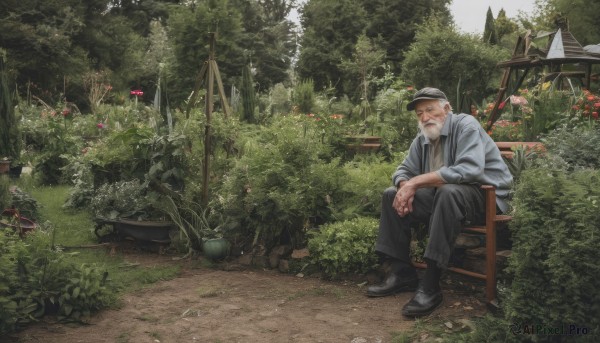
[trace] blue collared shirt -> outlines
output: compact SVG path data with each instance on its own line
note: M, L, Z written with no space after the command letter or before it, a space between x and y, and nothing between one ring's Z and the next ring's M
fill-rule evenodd
M449 112L446 118L439 138L442 145L444 164L437 172L445 183L458 184L485 184L494 186L496 190L497 205L502 212L506 213L508 206L506 202L508 197L512 181L512 176L502 158L498 148L476 119L470 115L464 114L456 114ZM402 180L408 180L415 176L430 172L429 139L420 133L412 142L407 156L392 176L392 181L395 186Z

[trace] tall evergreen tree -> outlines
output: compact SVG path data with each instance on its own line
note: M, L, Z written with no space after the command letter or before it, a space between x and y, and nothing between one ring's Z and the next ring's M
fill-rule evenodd
M295 26L287 17L293 5L293 1L287 0L235 0L231 3L241 11L245 38L240 41L240 46L249 53L256 72L255 79L261 90L265 90L278 83L288 81L288 71L291 66L293 58L296 52L296 46L297 34L295 30Z
M368 18L366 30L367 36L372 39L378 39L378 44L385 49L387 58L386 63L391 66L391 71L396 74L401 73L401 64L404 54L414 39L417 27L422 24L434 12L436 18L444 25L450 25L451 21L451 15L448 7L451 1L449 0L422 0L418 1L404 0L361 0L362 6L366 10Z
M366 12L362 7L359 0L310 0L303 6L301 21L304 30L299 57L297 64L297 71L301 79L312 79L317 90L334 87L336 94L340 95L344 93L351 94L358 97L359 93L358 83L344 83L344 80L349 80L340 68L341 60L351 58L358 36L363 32L367 22Z
M488 7L488 10L486 15L486 19L485 26L483 34L483 40L484 42L492 45L496 45L498 42L497 31L496 33L495 23L491 7Z
M242 100L242 119L250 123L255 123L255 117L254 113L255 107L255 95L254 84L252 78L251 67L249 63L244 66L242 74L242 86L240 91Z
M499 12L494 24L497 34L498 42L501 42L504 37L513 33L517 32L518 26L516 22L508 18L504 9L502 8ZM513 43L515 42L510 42Z
M8 79L8 75L5 64L5 51L0 48L0 159L6 157L13 159L19 158L22 144L18 123L15 117L14 107L12 104Z
M244 65L244 51L240 43L245 37L242 33L241 23L242 21L239 9L226 0L220 1L203 0L194 2L194 6L179 6L172 9L169 18L169 36L173 44L175 60L172 72L177 76L171 84L170 91L171 99L176 103L182 103L192 92L196 78L204 62L209 57L209 32L216 32L216 58L223 83L227 86L238 83L240 71Z
M350 59L359 35L364 32L386 51L386 63L390 64L394 73L400 73L402 60L405 52L413 41L417 27L424 22L434 13L437 18L446 25L450 25L451 21L448 6L451 0L426 0L422 1L402 0L309 0L301 11L301 21L304 31L297 68L300 78L314 78L316 90L334 86L338 95L345 93L356 98L360 97L359 84L345 81L351 78L340 70L340 61Z

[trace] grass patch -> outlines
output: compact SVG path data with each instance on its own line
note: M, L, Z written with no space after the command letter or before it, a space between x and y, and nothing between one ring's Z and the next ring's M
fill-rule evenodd
M97 244L97 238L93 232L94 228L93 216L89 212L69 210L62 208L69 194L70 188L66 186L41 186L35 187L25 179L18 182L20 187L38 201L41 207L40 212L42 230L54 230L54 245L67 249L80 264L94 264L108 272L108 280L116 293L121 293L134 291L159 281L172 279L179 274L181 267L177 265L153 266L142 266L138 264L131 264L126 261L127 256L122 254L110 256L105 249L95 249L75 248L84 245Z

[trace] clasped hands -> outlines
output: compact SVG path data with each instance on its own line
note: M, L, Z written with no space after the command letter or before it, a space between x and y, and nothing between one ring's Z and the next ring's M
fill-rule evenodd
M396 211L400 217L404 217L413 211L413 202L416 189L409 181L402 181L400 184L393 202L393 207Z

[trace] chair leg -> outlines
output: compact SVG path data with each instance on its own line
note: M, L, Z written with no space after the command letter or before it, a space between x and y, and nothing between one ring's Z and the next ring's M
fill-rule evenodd
M496 223L492 222L487 224L486 243L486 297L489 304L496 299Z

